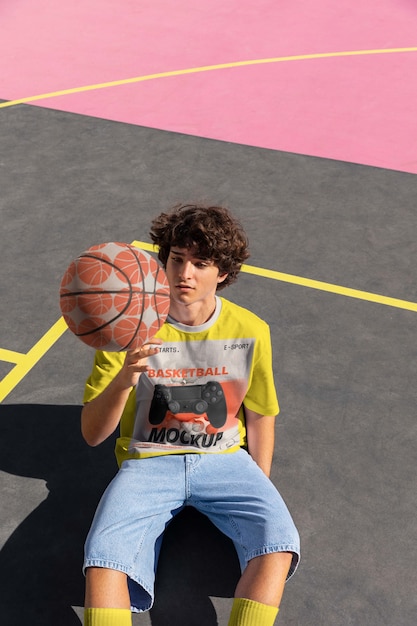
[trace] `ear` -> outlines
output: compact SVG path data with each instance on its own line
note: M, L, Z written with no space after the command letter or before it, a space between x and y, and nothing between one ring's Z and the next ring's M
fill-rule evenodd
M228 274L229 273L225 273L223 274L219 274L217 281L218 284L221 284L227 278Z

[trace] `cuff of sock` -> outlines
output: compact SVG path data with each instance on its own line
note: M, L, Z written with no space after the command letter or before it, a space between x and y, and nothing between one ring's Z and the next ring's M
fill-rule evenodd
M240 598L235 598L233 603L232 610L228 626L272 626L274 623L278 612L278 608L253 601L248 599Z
M99 608L86 608L84 611L84 626L132 626L132 621L131 613L130 609Z

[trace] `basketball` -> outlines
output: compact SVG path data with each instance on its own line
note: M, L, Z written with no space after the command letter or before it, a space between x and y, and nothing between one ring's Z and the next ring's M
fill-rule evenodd
M86 344L96 349L115 352L136 349L151 339L163 324L169 311L169 286L164 270L153 256L128 244L116 242L110 242L93 246L81 254L71 262L62 279L60 287L60 306L63 317L70 331Z

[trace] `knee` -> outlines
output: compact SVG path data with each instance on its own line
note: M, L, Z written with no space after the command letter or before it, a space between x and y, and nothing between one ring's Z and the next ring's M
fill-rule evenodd
M260 580L267 581L275 581L275 584L281 584L285 583L290 570L293 558L293 554L289 552L276 552L274 553L270 553L253 558L248 564L247 568L251 573L252 576Z
M86 583L85 608L130 608L130 600L127 582L127 575L119 571L106 568L94 567L89 567L86 571Z
M293 552L275 552L259 556L259 567L271 570L278 570L281 575L284 571L286 576L291 566L293 556Z
M237 586L235 593L235 597L250 599L268 605L278 607L280 603L286 581L293 557L292 553L286 552L277 552L258 556L250 560Z

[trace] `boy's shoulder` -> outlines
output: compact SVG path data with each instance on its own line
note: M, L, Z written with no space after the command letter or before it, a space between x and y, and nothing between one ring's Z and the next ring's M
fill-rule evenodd
M250 310L244 307L222 297L220 298L222 305L222 314L223 314L230 318L231 317L239 322L244 325L248 324L258 328L260 327L267 328L268 326L267 322Z

